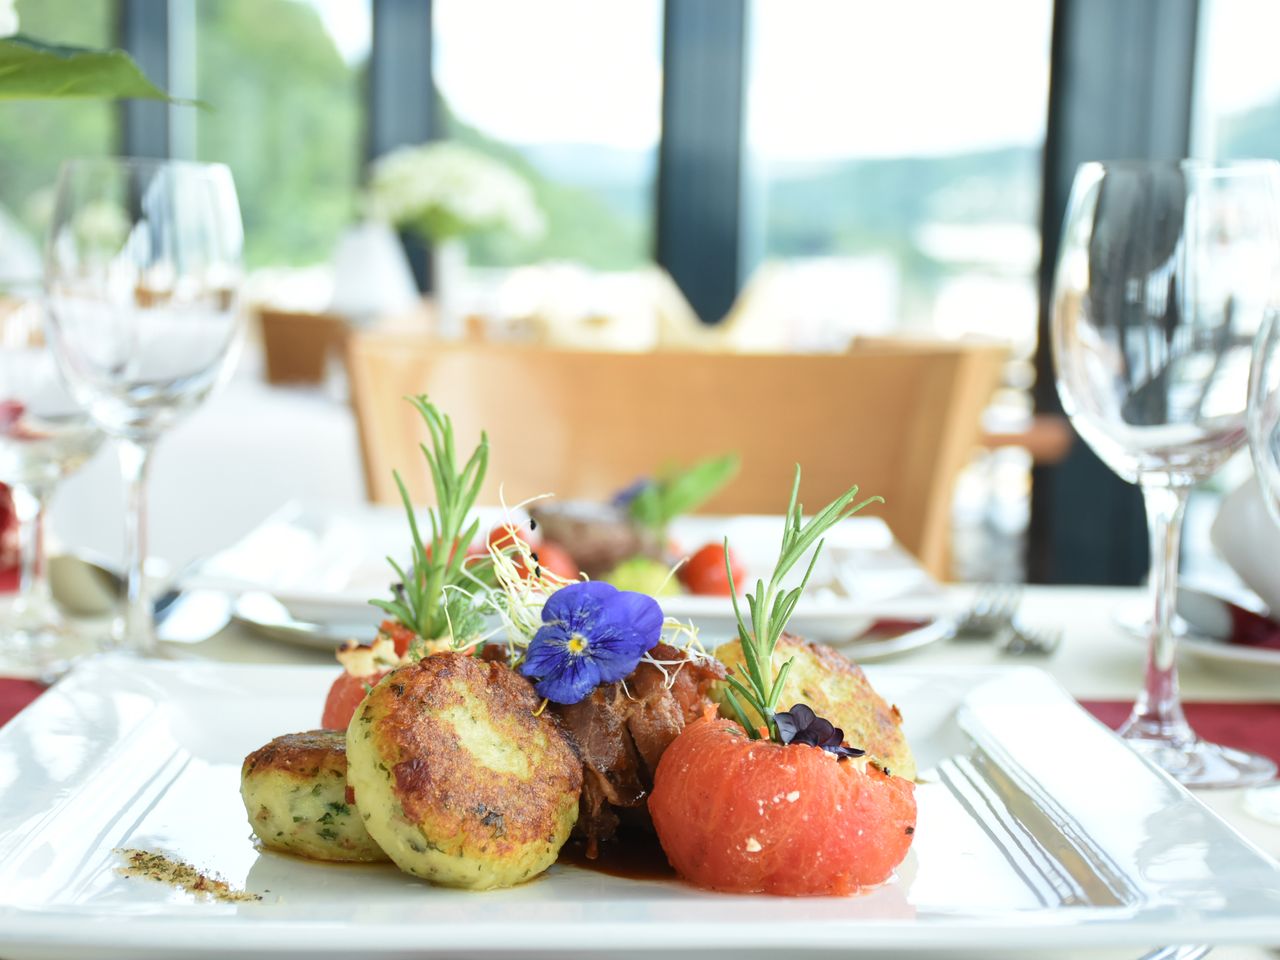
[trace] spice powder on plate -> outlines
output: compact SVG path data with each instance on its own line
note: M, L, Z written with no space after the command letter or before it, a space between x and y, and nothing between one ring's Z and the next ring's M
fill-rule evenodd
M142 877L174 886L190 893L226 902L243 902L260 901L264 898L259 894L235 889L225 880L201 872L189 863L171 858L163 853L134 849L118 849L113 851L125 858L125 864L117 868L117 872L126 877Z

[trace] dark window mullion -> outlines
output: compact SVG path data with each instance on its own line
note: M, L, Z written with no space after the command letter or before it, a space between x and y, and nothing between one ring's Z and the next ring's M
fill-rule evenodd
M1062 412L1054 383L1049 331L1053 274L1069 192L1076 168L1082 161L1115 159L1177 159L1189 154L1198 0L1057 0L1054 17L1051 85L1044 163L1039 338L1035 400L1039 412ZM1077 442L1065 462L1034 471L1028 573L1032 582L1133 584L1148 573L1145 515L1137 489L1117 478L1081 440Z
M718 322L731 308L740 286L743 239L742 197L745 83L746 0L666 0L664 16L664 83L656 210L656 259L671 275L703 322Z
M433 49L432 3L428 0L373 0L373 33L367 83L366 158L370 161L397 147L418 144L438 138L442 133L433 77ZM402 234L416 281L422 289L431 289L430 264L426 247L416 235Z
M169 57L169 4L154 0L119 0L118 17L118 42L134 59L148 78L163 89L168 89L170 84ZM120 152L128 156L163 158L170 156L169 129L169 109L162 101L126 100L120 102Z

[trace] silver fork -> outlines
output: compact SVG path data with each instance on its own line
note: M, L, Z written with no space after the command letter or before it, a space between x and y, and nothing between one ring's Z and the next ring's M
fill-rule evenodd
M1003 653L1011 655L1048 655L1053 653L1062 641L1063 633L1062 629L1036 629L1019 626L1015 620L1010 625L1008 638L1000 648Z
M1021 600L1022 586L1010 583L989 583L979 587L969 608L955 622L953 635L955 639L966 641L988 641L1007 633L1013 626L1014 618Z

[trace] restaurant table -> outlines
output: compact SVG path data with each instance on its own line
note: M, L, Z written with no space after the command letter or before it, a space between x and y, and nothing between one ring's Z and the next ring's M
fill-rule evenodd
M1116 614L1142 604L1145 592L1131 588L1070 587L1027 587L1018 619L1029 628L1059 628L1065 632L1060 646L1052 655L1015 657L1003 654L991 642L947 641L933 644L885 663L949 669L1015 664L1037 666L1052 675L1068 692L1105 718L1118 723L1141 684L1145 646L1118 623ZM1275 754L1280 753L1280 666L1258 668L1211 662L1184 651L1180 659L1181 688L1193 723L1200 719L1203 731L1227 739L1227 733L1245 741L1235 744ZM338 669L331 653L286 644L262 637L235 622L203 643L168 647L168 652L177 657L269 664L333 664ZM1252 842L1273 857L1280 858L1280 827L1256 819L1243 809L1244 790L1202 790L1196 795ZM1212 956L1226 960L1274 960L1280 952L1261 948L1226 947L1215 949ZM972 597L972 587L947 587L935 606L956 611L963 609ZM1088 757L1063 759L1081 764L1083 776L1087 776Z

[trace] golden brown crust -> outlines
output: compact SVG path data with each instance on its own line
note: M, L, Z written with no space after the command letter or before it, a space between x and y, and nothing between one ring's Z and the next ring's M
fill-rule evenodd
M567 738L549 717L534 715L540 703L530 683L503 664L452 653L434 656L396 670L370 694L360 712L369 716L376 749L391 774L393 794L410 822L431 821L433 834L455 838L460 847L484 850L487 856L502 857L526 844L550 840L558 830L553 816L566 792L576 796L582 785L582 766Z
M247 756L242 767L242 776L272 770L301 779L314 779L326 773L335 773L346 779L346 743L344 731L323 730L281 735Z
M901 713L876 692L859 666L832 647L783 633L774 652L774 670L790 659L795 659L778 705L780 709L789 709L795 702L803 702L843 731L846 744L865 750L879 764L908 779L914 779L916 771L915 761L901 728ZM741 647L736 640L717 649L716 654L741 676L744 669Z
M778 648L785 651L787 647L800 647L808 651L831 676L847 678L839 687L844 692L837 701L830 690L809 690L801 683L800 693L802 700L832 720L843 726L847 742L863 749L873 757L886 761L909 778L915 778L915 765L901 730L902 719L899 711L876 692L858 665L831 647L790 635L783 635ZM824 714L823 706L830 712Z

